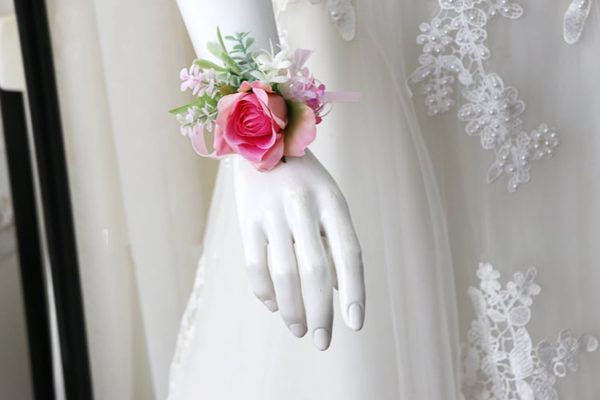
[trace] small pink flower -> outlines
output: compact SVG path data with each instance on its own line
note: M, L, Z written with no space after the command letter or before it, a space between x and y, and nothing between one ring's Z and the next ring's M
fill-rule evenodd
M318 81L304 65L311 54L311 51L299 49L294 53L290 70L290 76L289 80L281 85L280 88L286 97L306 104L312 109L315 115L316 124L320 123L325 112L326 101L324 100L325 92L325 85Z
M203 70L195 64L192 64L189 69L183 68L180 72L180 80L181 78L180 90L184 91L188 89L192 90L192 94L196 96L204 96L205 94L211 97L215 94L216 74L213 69Z
M271 170L279 163L283 156L304 156L305 149L316 137L315 116L310 107L300 103L290 103L289 110L283 97L273 92L271 86L263 82L255 81L253 82L243 82L240 87L238 93L225 96L218 102L218 116L216 121L214 145L217 156L236 153L253 163L258 170L262 172Z
M189 69L183 68L180 72L180 77L181 81L180 90L184 91L190 88L195 95L199 91L202 84L202 77L200 69L197 65L193 64Z

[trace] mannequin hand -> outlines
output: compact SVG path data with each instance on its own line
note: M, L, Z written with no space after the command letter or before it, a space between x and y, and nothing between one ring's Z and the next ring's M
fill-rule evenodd
M286 163L281 163L269 173L260 173L244 159L237 157L234 162L235 178L235 193L248 273L255 295L273 312L279 310L284 321L295 336L302 337L310 328L315 346L321 350L327 349L330 343L333 317L332 290L339 285L340 307L344 320L349 327L355 330L361 329L364 320L365 292L361 251L345 199L333 179L312 153L308 151L303 158L288 157ZM327 249L330 248L334 265L330 265Z

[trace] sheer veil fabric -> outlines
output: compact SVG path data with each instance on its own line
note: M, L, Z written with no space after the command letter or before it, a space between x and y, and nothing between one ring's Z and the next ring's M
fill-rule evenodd
M478 140L465 134L464 123L457 119L456 109L432 118L427 115L418 89L407 84L411 72L417 67L420 48L415 41L421 22L429 21L444 1L356 1L358 27L354 41L344 42L329 21L324 5L282 0L275 3L281 33L290 46L316 50L310 64L331 89L349 88L362 92L361 103L337 106L321 127L314 151L331 171L347 197L364 251L368 297L366 325L361 333L351 333L336 319L331 350L320 354L312 349L309 340L293 339L277 316L267 313L253 297L241 269L243 262L232 198L231 170L226 161L221 164L205 239L205 251L181 332L172 369L170 399L216 398L281 399L477 399L486 398L484 391L465 392L462 360L476 315L468 296L479 284L493 292L500 283L522 279L512 274L537 266L537 281L520 310L519 335L537 343L544 339L555 340L562 328L571 328L575 334L600 333L600 318L594 306L600 302L599 249L591 243L600 233L599 203L600 115L594 110L600 102L600 79L595 71L600 63L600 44L599 7L593 8L586 31L577 45L569 47L562 39L562 19L569 2L520 1L526 13L517 20L499 19L488 24L489 65L515 87L527 104L524 125L545 119L562 133L556 157L535 166L532 182L509 194L504 183L486 184L486 173L494 155L482 151ZM592 399L600 384L591 377L600 369L599 355L582 356L578 373L556 384L556 392L565 398ZM517 374L515 351L508 356L521 399L529 393L531 372ZM538 284L543 288L533 305L528 302ZM598 343L591 339L579 343L593 351ZM549 388L539 399L556 399Z
M221 166L205 239L205 251L199 278L186 314L172 371L170 399L214 398L288 399L458 399L459 342L452 265L442 205L431 162L405 85L403 35L393 33L406 10L401 2L386 1L358 5L360 26L355 41L344 42L329 21L323 6L312 7L308 2L291 2L279 15L280 26L290 46L314 49L311 67L333 89L348 88L362 92L361 103L337 106L322 125L314 151L336 178L348 200L364 251L368 297L366 325L360 333L352 333L336 318L331 349L322 353L314 350L308 338L301 340L292 337L277 315L271 315L254 299L243 272L243 260L232 196L230 169L226 161Z

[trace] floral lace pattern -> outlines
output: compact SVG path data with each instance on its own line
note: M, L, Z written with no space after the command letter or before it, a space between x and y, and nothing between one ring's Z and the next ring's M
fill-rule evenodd
M526 325L530 322L532 299L541 292L540 286L534 283L536 270L532 268L525 273L516 273L511 281L503 289L499 281L500 273L492 265L481 263L477 272L480 282L479 288L471 287L468 292L474 306L477 317L471 324L468 334L468 341L463 348L463 390L467 400L558 400L558 394L554 386L558 378L564 377L570 372L575 372L578 366L576 357L580 351L594 352L598 347L598 339L588 335L576 337L568 330L561 331L555 340L543 340L534 346Z
M565 42L569 44L573 44L579 41L584 29L586 21L590 13L592 4L592 0L572 0L572 1L567 10L564 17L564 26L563 33Z
M558 133L546 124L540 124L538 128L531 131L525 131L520 116L525 111L525 103L519 99L518 92L514 87L507 86L499 75L488 71L485 64L491 54L485 43L488 35L486 28L489 21L497 15L516 20L524 13L522 7L513 0L439 0L440 10L430 22L421 24L417 42L423 49L418 61L420 65L410 76L411 84L422 84L428 115L434 115L450 111L457 104L454 95L457 80L466 103L458 111L458 118L466 123L467 135L479 136L483 149L495 151L495 160L488 171L487 180L489 184L504 174L509 175L508 192L515 192L521 184L529 182L531 162L550 158L558 144Z
M350 41L354 38L356 30L356 12L351 0L308 0L313 4L317 4L326 1L330 20L336 28L344 40ZM297 1L298 0L274 0L274 4L276 20L280 12L284 11L289 3Z

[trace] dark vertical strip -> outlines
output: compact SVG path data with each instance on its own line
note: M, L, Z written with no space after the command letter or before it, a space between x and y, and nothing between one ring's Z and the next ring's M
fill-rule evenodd
M92 399L92 390L82 296L65 152L54 70L51 43L45 1L41 0L16 0L15 4L24 64L40 184L47 244L52 274L66 395L68 400Z
M0 100L10 183L16 230L22 289L24 299L33 389L36 400L51 400L55 398L53 378L52 356L48 302L38 219L36 208L34 183L22 94L0 90Z

